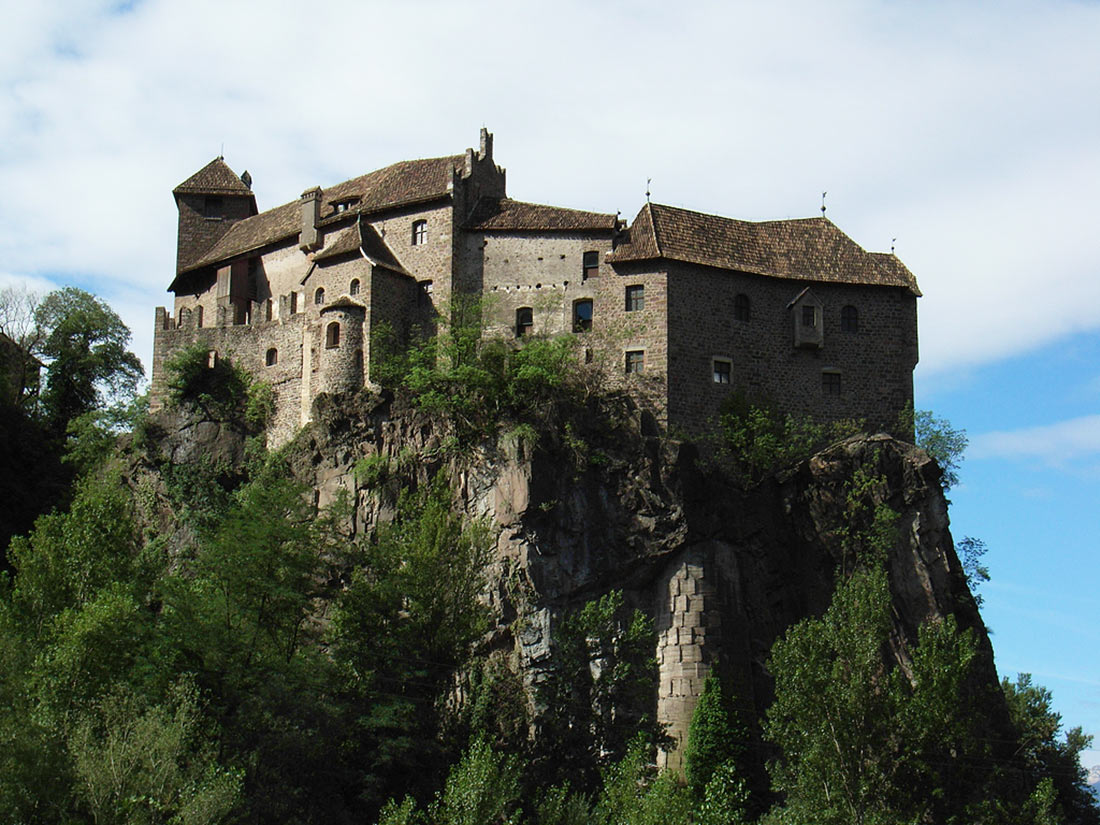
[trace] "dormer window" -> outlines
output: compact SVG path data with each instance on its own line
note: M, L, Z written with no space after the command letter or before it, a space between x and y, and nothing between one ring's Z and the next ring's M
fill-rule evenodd
M817 326L817 322L816 307L808 305L803 305L801 309L801 322L803 327L813 328Z
M823 327L823 305L807 287L787 306L792 314L794 329L794 347L819 349L824 346Z
M351 198L346 198L333 202L333 214L343 213L348 211L360 200L356 197Z
M427 243L427 220L419 220L412 223L411 242L413 246L424 245Z

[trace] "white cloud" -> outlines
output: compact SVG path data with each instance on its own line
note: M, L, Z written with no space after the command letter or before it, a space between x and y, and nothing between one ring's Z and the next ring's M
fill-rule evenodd
M403 158L458 152L474 142L483 122L497 134L497 159L509 168L509 192L526 199L635 214L650 176L655 200L746 218L815 215L821 190L828 190L829 216L867 248L887 250L891 240L921 281L922 372L933 373L985 362L1100 324L1092 309L1100 298L1090 217L1100 170L1100 110L1086 102L1100 98L1100 6L1068 2L911 5L861 0L824 4L800 0L763 5L702 0L682 8L664 2L523 4L494 0L309 4L147 0L121 12L109 3L24 4L6 19L0 42L0 182L0 260L16 276L79 281L149 308L163 302L174 259L175 214L169 190L222 150L236 171L250 170L262 209L292 199L310 183L330 183Z
M975 459L1002 458L1017 459L1036 459L1054 466L1062 466L1068 463L1095 458L1100 452L1100 415L1089 415L1052 424L1008 431L998 431L979 434L971 437L968 452L968 458Z

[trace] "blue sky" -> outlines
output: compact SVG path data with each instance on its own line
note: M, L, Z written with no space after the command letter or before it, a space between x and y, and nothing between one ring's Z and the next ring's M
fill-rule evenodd
M24 284L38 291L75 283L108 298L134 331L134 350L148 362L154 305L168 303L176 240L172 188L221 152L236 171L250 170L261 209L291 200L310 185L326 185L402 159L460 153L488 125L513 198L635 215L649 179L655 201L751 220L815 215L826 190L829 217L867 249L898 252L922 286L917 402L968 431L972 445L952 497L953 532L985 539L993 578L983 589L999 667L1008 676L1025 669L1050 688L1066 721L1100 735L1100 667L1095 656L1100 568L1093 554L1093 523L1100 499L1100 237L1095 227L1100 180L1100 8L1095 0L906 3L877 0L670 3L666 0L521 2L295 2L62 0L8 5L0 35L0 285ZM1084 761L1100 765L1100 748Z

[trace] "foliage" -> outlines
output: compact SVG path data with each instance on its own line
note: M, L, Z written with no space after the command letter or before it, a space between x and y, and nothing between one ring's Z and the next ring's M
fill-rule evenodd
M553 635L551 669L536 691L543 710L538 720L536 763L539 774L552 781L572 781L585 791L593 788L599 768L623 757L635 736L641 736L650 747L665 740L655 717L652 688L656 681L655 638L652 622L638 610L626 611L621 591L613 591L564 617Z
M915 444L923 449L934 459L942 470L941 483L945 491L957 485L959 481L958 470L968 443L966 430L953 428L947 419L935 416L930 410L914 410L910 404L902 412L899 417L899 430L913 434Z
M107 697L75 725L68 738L79 795L97 823L126 825L164 821L202 825L223 822L237 802L241 788L241 773L221 767L210 745L203 739L201 711L194 685L184 678L173 686L164 704L150 706L124 689Z
M592 822L599 825L687 825L691 822L691 804L689 792L669 773L656 774L649 760L650 747L642 735L632 740L622 758L605 769L602 789L594 807Z
M817 423L807 416L782 414L768 404L751 400L742 395L731 394L723 404L719 419L723 451L732 460L734 475L745 485L755 484L765 476L806 458L829 444L862 431L863 421L846 420L830 423Z
M1014 683L1005 677L1001 685L1007 703L1010 716L1019 738L1018 751L1038 795L1033 803L1039 808L1059 811L1065 821L1073 823L1100 823L1100 814L1086 785L1087 778L1079 759L1081 752L1091 747L1092 737L1084 734L1080 727L1071 728L1061 736L1061 716L1052 709L1052 697L1049 690L1033 683L1030 674L1020 673Z
M202 342L197 342L178 352L165 362L166 383L169 404L178 406L193 405L215 420L226 420L233 417L247 401L248 387L251 379L247 372L236 368L228 358L212 358L208 349Z
M515 757L497 753L486 741L478 739L451 771L444 788L429 814L431 821L440 825L509 825L518 821L517 809L520 796L519 765Z
M139 359L125 348L131 339L130 331L114 311L101 300L81 289L67 287L48 294L35 309L35 324L45 332L40 352L47 362L46 381L41 397L46 416L58 432L64 432L70 420L113 400L125 400L134 394L144 374Z
M823 823L885 823L925 821L947 822L949 812L962 810L961 801L982 785L972 776L981 745L969 729L974 717L966 685L976 646L971 634L958 632L951 619L923 627L908 677L900 668L890 668L883 655L891 635L891 601L885 572L874 569L860 569L838 587L831 606L822 618L802 620L774 645L768 666L776 681L776 698L767 715L765 736L780 749L782 755L769 766L776 789L786 795L784 806L771 814L775 822L808 821Z
M956 551L959 555L967 585L973 595L976 605L980 608L983 603L983 597L977 592L980 585L990 580L989 567L983 563L982 558L988 551L984 540L968 536L956 543Z
M744 762L748 745L748 732L736 717L730 698L726 695L717 673L711 672L707 677L691 719L684 757L687 784L696 800L705 800L709 791L711 798L711 808L717 809L720 805L718 798L724 788L745 780ZM721 783L711 784L716 773L723 777Z

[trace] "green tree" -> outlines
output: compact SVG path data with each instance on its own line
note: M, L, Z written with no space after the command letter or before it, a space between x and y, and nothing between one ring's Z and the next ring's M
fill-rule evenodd
M1047 807L1059 811L1065 822L1075 825L1093 825L1100 822L1100 813L1086 785L1086 774L1080 763L1080 753L1091 746L1092 740L1080 727L1069 729L1061 736L1062 723L1060 715L1052 709L1052 696L1049 690L1033 683L1030 674L1020 673L1014 683L1005 677L1001 684L1013 724L1018 734L1018 753L1038 792L1045 781L1051 787L1041 795L1049 800Z
M786 796L784 804L771 815L775 822L810 821L821 823L888 823L924 821L947 822L962 813L966 800L982 790L980 742L973 729L977 712L967 681L976 646L970 633L958 633L951 618L922 628L908 675L884 659L892 634L890 591L884 570L860 569L838 587L829 610L819 619L807 619L795 625L774 645L768 667L776 681L776 698L767 715L765 735L782 753L769 767L776 789Z
M942 470L941 483L945 491L957 485L959 481L958 470L969 441L965 430L954 428L947 419L935 416L930 410L915 410L910 403L899 416L898 430L903 433L912 433L915 444L925 450L937 463Z
M621 591L613 591L563 619L553 635L551 669L536 691L543 710L538 720L536 773L552 782L571 781L584 791L594 788L598 769L624 757L633 738L640 735L650 748L665 741L662 730L656 721L653 698L657 675L653 622L637 610L626 610Z
M705 680L703 689L692 715L684 757L687 784L697 804L706 810L711 818L736 817L745 817L743 805L747 800L747 780L746 758L749 746L748 732L737 717L733 705L716 673L711 672Z
M57 433L64 433L70 421L89 411L117 401L126 402L132 397L144 375L140 360L126 349L131 337L130 331L115 312L103 301L89 293L74 287L66 287L48 294L35 309L35 323L45 332L40 351L47 364L45 388L41 396L46 417Z

